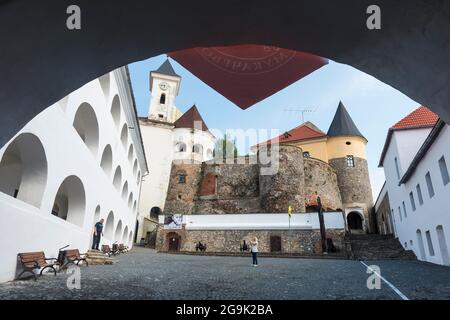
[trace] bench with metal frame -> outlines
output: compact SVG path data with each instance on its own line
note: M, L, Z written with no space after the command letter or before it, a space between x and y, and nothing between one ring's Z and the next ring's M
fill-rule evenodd
M41 269L39 274L42 275L45 269L52 269L56 277L57 271L54 266L60 266L60 264L56 258L45 258L45 254L42 250L41 252L26 252L18 254L18 258L24 270L18 275L16 279L18 279L25 273L29 272L34 276L34 280L37 281L37 276L34 270ZM53 263L49 263L46 261L56 261Z
M67 261L62 268L66 267L67 265L72 263L78 266L81 263L85 263L87 267L88 266L89 266L88 262L86 259L86 253L82 254L80 254L79 249L67 249L69 250L65 250L65 257Z
M120 253L124 253L128 252L128 246L125 246L125 245L121 243L121 244L118 245L118 249Z
M102 252L110 257L111 255L115 255L114 256L118 254L118 251L117 250L115 251L112 250L109 245L102 245Z

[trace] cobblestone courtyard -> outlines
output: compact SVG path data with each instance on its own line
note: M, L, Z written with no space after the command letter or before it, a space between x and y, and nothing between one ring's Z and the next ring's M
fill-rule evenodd
M400 299L399 295L383 281L380 290L369 290L366 286L367 276L366 267L358 261L318 259L260 258L260 267L251 267L251 257L221 257L159 254L152 250L135 247L132 252L118 257L118 263L114 265L81 267L81 289L69 290L66 285L68 275L61 273L56 277L49 275L41 277L35 282L31 280L9 282L0 285L0 299ZM414 261L370 261L368 265L378 265L381 269L381 275L409 299L450 299L450 268Z

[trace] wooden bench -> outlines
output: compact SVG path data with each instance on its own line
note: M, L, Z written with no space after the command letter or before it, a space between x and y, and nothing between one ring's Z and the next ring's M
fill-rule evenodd
M124 253L128 252L128 247L123 244L119 244L118 247L118 249L120 253Z
M46 258L44 252L27 252L23 253L19 253L18 258L21 263L24 270L18 275L16 279L19 279L23 274L27 272L31 273L34 276L35 282L37 279L36 273L33 271L36 269L41 269L40 274L41 276L44 270L48 269L52 269L55 276L56 276L57 272L55 268L56 265L60 265L56 258ZM53 263L49 263L46 261L56 261Z
M69 250L65 250L65 257L67 261L64 266L66 266L71 263L78 265L84 262L86 265L87 266L89 265L86 259L86 254L80 254L79 249L67 249Z
M109 245L102 245L102 251L103 253L108 255L110 257L111 255L115 255L118 253L113 251L112 251Z

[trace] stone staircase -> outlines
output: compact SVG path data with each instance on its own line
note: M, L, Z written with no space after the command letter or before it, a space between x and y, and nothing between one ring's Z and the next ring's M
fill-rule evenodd
M345 236L345 245L347 249L348 258L356 260L416 260L417 258L412 250L405 250L398 240L391 235L367 234L353 234Z
M110 257L109 257L100 251L98 250L88 250L86 260L88 261L89 265L109 265L113 264L117 262L118 261L114 259Z

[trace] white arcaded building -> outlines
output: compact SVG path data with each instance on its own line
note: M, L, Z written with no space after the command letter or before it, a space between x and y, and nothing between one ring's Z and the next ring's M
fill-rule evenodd
M0 251L0 283L15 278L17 253L21 252L44 251L47 257L56 257L60 248L66 245L84 252L91 246L94 223L101 218L105 219L104 235L100 244L124 243L130 247L133 242L142 177L147 171L147 167L127 67L118 69L90 82L40 113L0 149L0 241L3 245Z
M148 159L149 173L143 177L141 198L139 203L138 232L137 239L145 238L147 233L157 224L157 219L149 225L150 211L156 209L156 212L164 210L172 163L175 160L200 162L212 160L216 141L214 136L208 129L195 105L183 114L176 106L176 98L180 90L181 78L174 70L170 63L167 59L157 70L150 72L150 88L151 94L148 117L139 119L145 151Z
M384 169L386 179L385 190L388 194L390 213L389 220L393 222L393 232L406 249L413 250L418 259L438 264L450 265L450 178L449 174L450 156L450 128L432 112L425 107L420 107L390 128L381 158L380 164Z

